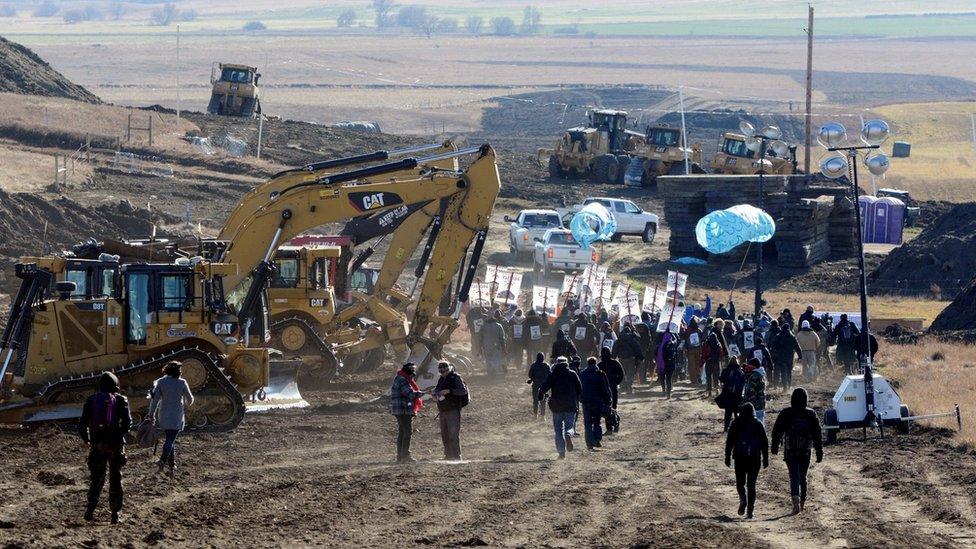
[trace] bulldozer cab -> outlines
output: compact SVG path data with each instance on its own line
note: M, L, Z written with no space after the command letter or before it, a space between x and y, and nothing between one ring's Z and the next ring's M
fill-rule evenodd
M211 75L212 93L207 112L211 114L230 116L253 117L261 113L260 101L258 87L259 74L256 67L246 65L215 63L212 67Z
M721 147L722 152L728 155L743 158L753 158L757 155L755 152L748 149L745 142L745 137L743 136L732 134L725 134Z
M646 130L646 145L653 147L676 147L680 146L681 140L681 135L680 130L664 126L649 126Z

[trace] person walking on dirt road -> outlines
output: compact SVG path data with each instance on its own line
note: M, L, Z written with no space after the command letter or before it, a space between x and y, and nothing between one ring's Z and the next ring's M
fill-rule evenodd
M843 364L846 376L856 372L857 354L858 343L860 332L858 328L848 320L847 314L841 314L839 323L835 326L830 338L836 343L836 356L839 362Z
M745 374L736 357L732 357L725 368L720 374L719 379L722 385L722 391L716 400L720 401L720 406L725 409L723 432L727 432L734 417L737 417L742 403L742 399L745 383Z
M677 363L678 351L677 337L671 333L669 327L666 332L662 334L660 345L656 348L656 366L655 370L658 375L662 389L662 394L665 399L670 399L673 388L673 380Z
M602 434L601 421L605 414L605 410L610 410L611 396L609 382L605 373L597 367L597 360L593 357L588 357L587 365L580 374L581 386L581 396L585 438L587 448L592 451L596 448L601 447Z
M607 375L611 394L611 410L606 419L606 433L610 434L615 432L619 432L619 417L616 412L618 404L619 389L619 385L623 382L625 374L622 366L618 360L612 358L610 348L603 347L601 350L601 357L598 365L599 369Z
M719 376L722 368L728 359L728 347L724 335L724 327L725 321L718 319L713 322L711 331L706 339L703 352L705 364L706 384L707 396L711 398L713 389L719 390Z
M576 347L563 330L557 329L554 341L551 348L550 360L554 361L559 356L570 358L574 356L579 356Z
M792 373L794 365L794 353L797 358L802 358L802 352L789 324L781 325L781 330L770 343L770 349L774 364L774 372L772 384L785 392L792 386Z
M544 394L542 399L538 398L539 389L552 372L551 366L546 362L544 353L537 353L535 361L531 364L528 370L528 378L526 383L531 385L533 405L533 416L544 419L545 413L546 398Z
M772 432L772 453L777 455L781 442L783 446L783 454L789 473L792 504L792 513L796 514L803 510L807 494L807 474L810 463L812 448L816 453L816 462L819 463L823 460L822 433L819 419L815 411L807 407L808 397L806 390L798 386L792 393L790 407L783 410L776 419Z
M558 357L551 373L539 389L537 397L541 401L547 392L551 392L549 405L552 416L555 444L559 459L565 459L565 452L573 450L572 438L573 434L572 430L579 407L579 403L582 392L582 386L579 376L569 368L568 361L565 357Z
M703 333L699 325L697 318L692 318L689 322L687 327L682 337L684 347L687 358L687 370L688 380L691 385L696 386L700 385L702 360L701 356L702 352L702 348L705 338Z
M470 398L469 392L462 378L448 362L441 361L438 365L439 378L434 391L434 395L437 400L441 436L446 460L461 460L460 432L461 428L461 409L469 404Z
M416 383L416 367L414 363L408 362L394 375L389 394L389 403L390 413L396 418L398 430L397 439L397 462L402 463L414 462L410 452L413 419L423 406L422 398L424 394Z
M816 380L819 371L817 363L818 357L818 351L820 344L820 338L813 329L809 320L801 320L801 330L796 335L797 342L801 351L801 360L804 379L808 382L812 382Z
M584 313L579 313L570 327L569 336L579 353L580 357L587 358L596 354L600 333L596 326L588 320Z
M505 359L508 342L505 329L501 323L501 312L496 310L492 315L490 319L485 321L480 333L481 339L481 348L484 354L488 373L490 377L497 377L505 373Z
M125 442L124 438L131 426L130 408L126 397L119 394L120 388L118 378L110 372L104 372L99 379L98 392L86 399L79 425L79 433L82 440L89 449L87 463L90 474L90 481L84 517L86 521L93 521L96 508L104 485L107 467L109 479L109 501L112 524L118 524L123 503L123 491L121 470L127 461L124 449Z
M148 420L155 423L159 429L165 432L166 438L158 464L157 473L161 473L166 465L168 468L168 476L172 477L175 473L176 438L185 426L185 411L193 404L194 400L187 381L181 377L182 364L177 361L170 361L164 367L164 376L156 380L150 393L151 398L147 414Z
M745 378L742 401L744 403L748 402L753 405L754 415L760 422L764 424L765 416L766 394L766 370L758 358L753 357L749 360L744 368Z
M745 514L748 519L753 518L753 512L756 499L756 484L761 467L768 468L768 440L764 425L755 417L752 403L743 404L736 419L729 428L725 446L725 465L731 467L733 458L735 463L736 488L739 496L738 516Z
M633 330L631 324L626 324L621 334L612 347L612 355L617 358L624 367L625 377L623 385L628 394L633 393L633 387L640 363L644 360L644 355L641 348L640 342Z

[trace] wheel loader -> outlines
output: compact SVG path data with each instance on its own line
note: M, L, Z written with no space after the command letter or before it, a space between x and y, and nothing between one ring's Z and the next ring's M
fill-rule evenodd
M208 114L252 118L261 114L261 108L258 85L260 77L256 67L237 64L213 63L211 73L212 94L208 106Z
M761 170L759 156L759 152L748 149L745 136L737 133L727 132L722 135L719 149L711 160L711 168L713 173L718 174L741 175L755 175ZM785 150L775 151L770 149L765 156L766 164L766 175L787 175L795 173L796 167L795 158L796 146L787 146Z
M490 217L500 186L494 151L487 145L421 159L411 159L329 175L312 181L298 182L273 194L262 207L247 216L226 246L216 246L212 262L199 257L164 264L136 263L117 267L122 281L112 298L80 299L76 282L55 282L53 271L68 272L67 264L38 268L36 263L21 263L16 270L22 282L0 342L0 350L7 351L0 374L0 424L29 423L78 417L84 398L91 393L102 369L113 369L130 395L144 394L166 360L181 360L202 397L189 411L195 429L228 430L239 424L244 412L243 394L261 400L271 379L268 349L253 344L271 341L266 289L275 272L272 260L281 243L313 227L367 214L382 214L405 206L438 203L445 219L454 220L440 231L432 254L424 254L429 264L405 342L420 369L420 381L431 386L437 378L428 366L440 355L457 325L461 306L467 296L486 238ZM466 170L441 170L380 182L366 178L413 170L425 163L473 153L479 156ZM460 291L451 299L451 315L443 316L438 310L457 273ZM136 402L132 408L137 415L144 412L146 402ZM45 298L53 284L59 299Z
M636 147L624 177L624 182L629 186L651 187L655 186L657 177L663 175L680 175L686 173L686 155L687 157L687 173L706 173L702 167L703 161L701 146L696 144L686 148L682 146L683 141L681 129L663 125L651 125L646 128L644 141Z
M644 138L641 134L626 129L627 112L617 110L596 110L588 114L588 125L568 129L552 149L538 149L538 159L548 158L547 166L550 178L570 178L587 176L599 183L623 183L623 177L630 163L630 153L642 143Z

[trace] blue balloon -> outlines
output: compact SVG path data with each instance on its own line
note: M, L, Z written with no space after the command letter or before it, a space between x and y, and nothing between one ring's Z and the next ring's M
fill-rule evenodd
M585 206L573 216L570 222L570 229L576 241L582 249L588 249L591 244L599 240L608 241L616 231L617 223L611 212L601 204L594 202Z
M745 242L766 242L772 238L776 229L775 222L769 214L762 210L750 205L744 204L734 206L724 210L717 210L706 215L699 220L696 226L696 238L698 243L709 252L715 254L722 254Z

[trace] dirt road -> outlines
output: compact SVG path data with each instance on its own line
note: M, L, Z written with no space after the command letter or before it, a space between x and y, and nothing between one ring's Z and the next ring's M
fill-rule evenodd
M288 546L387 547L398 546L651 547L665 546L832 547L897 546L955 547L976 545L976 457L950 445L944 432L925 428L896 439L863 442L849 438L827 450L825 462L812 466L809 504L801 516L788 517L788 482L785 466L777 455L760 477L756 518L748 522L737 516L732 472L723 466L720 411L682 382L669 403L653 388L639 385L636 395L621 399L622 430L597 453L573 451L565 461L556 461L550 424L531 421L529 392L520 374L490 385L484 377L470 377L474 401L465 411L463 438L465 463L440 462L441 450L432 405L425 408L413 441L418 464L403 467L392 463L394 424L382 400L370 401L386 389L387 378L343 382L315 396L312 408L249 415L240 429L229 435L188 437L182 441L181 468L173 480L155 477L147 450L132 450L126 471L127 523L109 527L105 511L94 526L81 521L86 483L83 450L74 434L51 428L28 434L0 433L0 494L0 546ZM813 402L818 408L826 402L829 383L813 389ZM781 409L789 399L777 394L769 409Z

